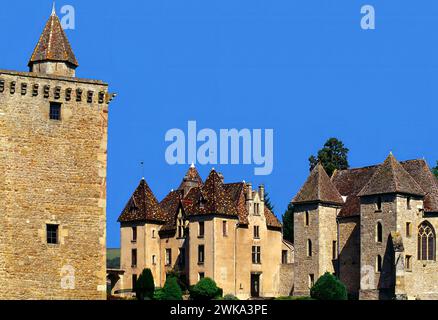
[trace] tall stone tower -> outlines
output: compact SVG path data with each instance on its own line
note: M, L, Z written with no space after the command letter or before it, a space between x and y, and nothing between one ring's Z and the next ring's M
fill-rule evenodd
M3 288L0 292L0 299L106 299L106 186L108 105L114 95L108 93L108 85L100 81L75 78L75 70L78 64L59 19L53 11L29 61L30 72L0 71L0 280Z
M318 164L313 170L303 186L292 202L294 206L294 219L295 271L295 286L294 291L296 295L308 295L313 284L326 272L335 273L336 271L338 251L337 226L337 215L343 203L343 199L331 181L321 164Z
M391 153L358 195L360 199L360 222L361 245L360 249L361 259L361 282L360 299L390 299L395 296L400 299L406 294L404 286L404 273L405 265L409 269L413 261L404 261L405 257L414 256L417 250L417 237L413 237L413 232L422 220L423 201L425 193L417 182L394 157Z

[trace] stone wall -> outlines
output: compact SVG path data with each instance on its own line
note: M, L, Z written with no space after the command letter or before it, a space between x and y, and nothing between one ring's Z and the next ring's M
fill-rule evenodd
M360 216L352 217L339 219L339 276L341 281L345 284L350 295L354 297L358 297L360 286Z
M2 216L0 227L0 280L5 289L0 292L0 299L104 299L106 295L106 178L107 155L108 86L104 83L97 81L4 71L0 71L0 193ZM59 225L58 244L48 244L46 238L46 224ZM50 102L62 103L60 121L49 119Z

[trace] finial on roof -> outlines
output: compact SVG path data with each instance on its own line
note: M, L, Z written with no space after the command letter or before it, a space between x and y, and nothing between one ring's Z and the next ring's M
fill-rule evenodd
M190 168L195 168L195 165L192 161Z
M390 155L393 155L392 149L390 152Z
M53 2L52 11L51 15L54 16L56 15L56 7L55 2Z
M175 189L171 189L171 192L175 191L173 190Z
M215 170L214 166L211 171L215 171Z

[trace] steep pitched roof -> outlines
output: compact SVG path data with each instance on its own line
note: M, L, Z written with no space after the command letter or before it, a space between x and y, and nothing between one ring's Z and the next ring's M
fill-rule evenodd
M78 63L65 33L61 25L61 22L53 10L53 12L46 24L44 29L34 50L29 62L29 66L36 62L51 61L65 62L77 68Z
M246 183L243 182L239 183L235 183L223 184L226 191L230 196L234 203L235 208L236 207L239 218L239 223L245 225L249 223L248 218L249 213L247 209L246 202L245 194L247 193L247 187Z
M408 160L410 161L401 162L401 164L406 171L411 175L425 192L424 207L425 212L438 212L438 181L431 171L430 168L425 160Z
M161 229L160 231L167 231L176 230L176 223L180 206L181 206L181 200L183 195L182 190L177 190L175 191L171 191L159 204L161 208L166 214L167 217L165 225Z
M184 201L184 207L187 215L217 214L233 216L237 216L237 210L233 203L233 201L230 196L226 191L221 176L213 169L202 187L196 187L192 188L185 198Z
M359 193L358 196L364 196L381 194L394 193L409 194L413 195L424 196L425 193L415 180L403 167L395 158L391 153L382 165L377 170L373 176Z
M371 166L367 167L342 170L336 170L331 179L332 182L342 196L345 197L345 202L342 207L338 215L340 217L345 217L358 216L360 213L360 199L357 195L368 182L377 170L378 166Z
M292 201L293 204L308 203L318 202L334 204L343 204L343 200L337 189L335 187L330 180L330 179L321 164L318 164L312 171L307 180L298 193Z
M265 206L264 209L264 213L266 221L266 223L268 227L277 228L282 228L282 225L278 218L275 215L270 209Z
M192 164L191 166L184 177L178 189L183 189L187 187L187 186L192 187L196 186L200 188L203 184L202 178L201 177L195 166Z
M162 223L168 220L167 214L163 211L153 193L144 179L142 179L121 214L118 220L120 222L148 221L153 221Z

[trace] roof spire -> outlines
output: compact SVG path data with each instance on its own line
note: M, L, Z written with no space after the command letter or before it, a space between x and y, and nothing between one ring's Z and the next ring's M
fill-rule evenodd
M190 168L195 168L195 166L194 162L192 162Z
M51 15L54 16L56 16L56 7L55 2L54 0L52 7L52 11Z

